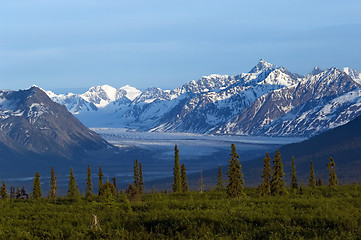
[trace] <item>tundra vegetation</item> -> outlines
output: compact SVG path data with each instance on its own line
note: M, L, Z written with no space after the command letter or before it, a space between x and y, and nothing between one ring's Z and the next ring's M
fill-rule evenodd
M328 182L322 185L322 179L316 180L312 162L310 162L309 184L298 185L296 171L297 160L292 159L292 169L290 173L284 173L281 156L278 150L272 161L267 153L264 159L264 169L258 188L247 188L244 184L242 169L235 146L232 145L227 174L227 179L223 180L222 170L219 166L217 186L204 192L203 187L196 191L189 191L185 165L180 163L179 150L175 148L174 180L171 194L164 191L149 191L144 187L142 165L138 160L134 160L134 180L125 191L117 189L116 180L103 182L103 174L100 166L99 171L99 192L93 192L90 166L87 170L86 194L80 195L76 179L71 168L69 176L68 195L58 196L57 176L55 170L51 168L50 190L47 196L41 193L39 172L35 174L33 191L29 199L24 189L15 191L13 187L9 196L5 180L0 188L0 239L170 239L311 239L358 239L361 234L361 186L357 184L339 186L336 173L335 162L332 158L324 170L329 172ZM284 181L288 176L292 184L288 187Z

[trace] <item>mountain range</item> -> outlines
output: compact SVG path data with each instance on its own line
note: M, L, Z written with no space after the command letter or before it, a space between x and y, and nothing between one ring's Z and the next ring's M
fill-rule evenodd
M333 67L323 70L316 66L309 74L303 76L292 73L285 68L260 60L258 64L248 72L233 76L215 74L203 77L197 81L191 81L173 90L167 90L151 87L142 92L128 85L119 89L106 85L93 87L83 94L55 94L49 91L45 91L52 100L66 106L69 111L88 127L121 127L135 129L142 131L169 131L216 134L287 136L310 137L348 122L361 114L361 73L350 68L338 69Z

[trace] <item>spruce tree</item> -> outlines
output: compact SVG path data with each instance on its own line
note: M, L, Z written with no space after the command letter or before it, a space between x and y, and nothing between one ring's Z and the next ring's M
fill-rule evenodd
M236 147L233 143L231 146L231 157L229 161L229 166L227 176L228 174L228 185L226 186L226 190L229 197L234 198L238 198L244 195L243 188L244 190L243 183L244 185L243 175L241 169L241 165L239 162L239 156L236 151Z
M134 168L133 170L134 174L133 172L134 185L137 189L139 193L140 185L140 181L139 166L139 164L137 158L134 162Z
M322 186L323 185L322 180L322 178L320 176L317 183L317 186Z
M336 166L333 158L331 157L330 156L330 161L327 166L327 167L329 170L330 171L329 176L329 187L334 188L337 186L338 186L338 181L337 176L335 170L335 166Z
M91 168L89 164L87 170L86 186L86 197L88 197L92 196L92 190L93 190L91 178Z
M2 186L0 188L0 193L1 199L5 200L6 199L8 198L8 194L7 193L5 181L3 180Z
M105 184L103 186L103 193L102 197L105 201L105 203L109 206L114 202L115 198L114 198L116 195L116 191L114 185L107 180Z
M103 176L101 165L100 164L98 176L99 177L98 186L99 190L98 191L98 195L100 196L102 195L103 187L103 178L104 174Z
M202 169L201 167L200 176L200 183L199 181L200 185L200 193L202 194L204 190L203 176Z
M182 192L187 192L189 191L189 187L188 185L186 171L187 170L184 164L182 164L181 167L181 184Z
M10 199L15 199L15 189L12 185L10 188Z
M174 174L173 172L174 179L172 187L173 192L180 192L181 190L181 183L180 168L179 155L179 151L177 147L177 145L175 145L175 146L174 150L175 154L174 160L175 158L174 167Z
M56 199L57 197L57 192L58 188L57 183L57 175L55 175L55 172L52 166L51 169L51 170L50 174L51 172L50 185L50 189L48 194L48 198L51 199Z
M135 185L129 183L129 185L127 189L125 191L126 196L127 200L131 202L139 200L141 196L138 191L136 187L137 186L133 186Z
M41 186L40 179L40 175L37 171L36 173L33 181L33 195L32 193L33 198L38 199L40 199L42 196Z
M21 196L21 192L19 188L17 186L15 194L16 195L16 199L17 199Z
M219 165L218 172L217 183L217 187L215 188L219 191L222 191L224 189L223 182L223 177L221 167L221 165Z
M117 184L116 181L116 177L113 177L112 179L112 183L114 187L116 194L118 194Z
M297 189L298 187L296 172L295 159L292 155L292 162L291 177L291 188L293 189Z
M69 178L69 187L68 191L67 196L72 199L76 199L80 197L80 195L78 187L76 183L76 180L73 173L73 169L71 167Z
M144 184L143 177L142 166L140 162L139 163L137 159L134 162L134 175L133 177L134 181L134 185L136 188L139 194L142 194L144 190Z
M271 159L269 156L268 152L266 152L266 156L264 159L264 166L262 176L262 183L260 187L259 186L259 191L260 195L265 196L267 196L271 194Z
M273 164L273 169L272 174L273 172L271 183L271 195L275 196L279 195L283 195L287 194L286 188L285 187L285 183L283 178L285 175L284 171L283 170L283 166L281 158L281 155L278 149L276 152L276 156L275 154Z
M310 173L309 184L308 182L309 187L313 188L316 187L315 173L314 172L313 162L311 160L310 165Z
M142 169L142 165L140 161L139 163L139 169L138 173L139 177L139 193L142 194L143 194L144 188L143 174Z

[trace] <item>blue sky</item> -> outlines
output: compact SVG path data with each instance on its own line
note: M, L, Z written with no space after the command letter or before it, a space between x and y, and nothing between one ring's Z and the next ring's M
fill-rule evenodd
M361 1L357 0L342 1L324 0L311 1L307 0L300 1L278 0L272 1L254 0L222 1L154 0L148 1L94 0L3 0L0 7L0 89L23 89L35 84L45 89L86 88L96 85L108 84L117 87L128 84L141 89L151 86L167 89L174 88L186 82L214 73L233 75L248 71L262 58L272 63L284 66L294 73L306 74L316 65L325 68L333 66L340 67L348 66L361 71Z

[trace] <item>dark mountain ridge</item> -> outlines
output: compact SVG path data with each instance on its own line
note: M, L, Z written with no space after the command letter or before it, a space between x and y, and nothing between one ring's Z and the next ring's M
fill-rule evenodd
M69 159L79 158L88 156L96 152L102 151L110 153L115 153L117 148L108 143L97 134L86 127L66 109L66 107L54 102L40 89L36 87L29 88L31 89L15 91L0 91L0 145L1 151L0 160L6 160L9 158L27 158L26 155L30 153L35 156L42 157L51 157Z

